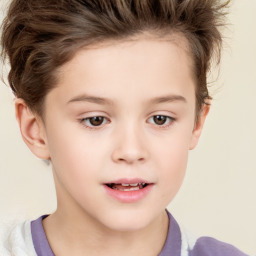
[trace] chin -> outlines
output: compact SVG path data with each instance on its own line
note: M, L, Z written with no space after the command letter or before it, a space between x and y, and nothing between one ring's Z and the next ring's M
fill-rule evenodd
M151 213L150 215L149 212L141 211L138 212L134 211L125 211L127 212L122 211L122 212L112 214L110 213L105 215L104 217L105 217L103 221L108 228L112 230L123 232L131 232L140 230L146 228L152 222L155 220L155 216Z

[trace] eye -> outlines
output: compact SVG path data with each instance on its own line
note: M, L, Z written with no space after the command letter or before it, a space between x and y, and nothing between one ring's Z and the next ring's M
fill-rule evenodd
M153 116L149 118L149 122L155 124L159 126L167 126L171 124L174 120L174 118L168 116L162 115L157 115Z
M95 117L90 117L81 119L81 122L87 126L90 127L97 127L102 125L106 123L107 121L108 120L104 117L100 116L93 116Z

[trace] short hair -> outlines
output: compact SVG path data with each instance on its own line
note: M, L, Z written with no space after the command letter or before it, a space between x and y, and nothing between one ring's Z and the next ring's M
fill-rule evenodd
M57 69L72 58L79 49L88 45L109 40L124 40L130 37L138 35L144 32L150 32L166 36L174 32L181 33L187 40L189 47L189 51L193 61L193 70L196 80L196 113L199 113L202 106L210 98L207 86L207 74L210 68L212 57L216 56L217 63L219 62L222 43L222 38L220 27L224 25L224 20L229 1L211 0L43 0L12 0L7 15L3 23L1 41L3 59L9 58L11 68L8 77L9 84L16 97L24 99L30 109L40 115L43 115L43 105L45 97L57 82Z

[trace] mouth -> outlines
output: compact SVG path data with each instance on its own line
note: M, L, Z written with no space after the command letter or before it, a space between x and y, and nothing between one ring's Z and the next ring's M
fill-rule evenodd
M155 184L154 183L150 183L144 180L139 179L131 180L124 179L116 181L115 181L103 184L108 195L113 198L124 203L131 203L139 201L146 197L150 192L151 191L152 191Z
M105 184L105 185L114 190L125 191L137 191L146 187L150 184L149 183L145 183L144 182L140 183L130 183L132 184L128 183L109 183Z

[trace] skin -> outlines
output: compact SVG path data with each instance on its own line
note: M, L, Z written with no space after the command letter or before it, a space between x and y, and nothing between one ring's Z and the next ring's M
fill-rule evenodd
M58 85L48 93L45 100L44 119L32 113L21 98L16 100L16 114L24 141L37 157L51 160L57 196L57 211L42 221L49 242L56 255L138 255L157 255L164 245L168 228L168 220L165 210L166 206L171 202L181 186L185 173L189 151L195 147L200 136L205 118L209 109L208 105L203 107L197 124L195 124L195 83L192 71L192 61L189 54L186 40L180 36L167 40L151 37L140 36L134 40L104 44L80 50L71 61L60 67ZM146 198L133 203L124 203L112 198L105 192L103 184L121 178L143 178L155 184ZM90 117L103 116L103 124L94 127L90 122ZM165 121L163 125L155 122L155 115L162 116ZM95 98L105 98L100 100Z

